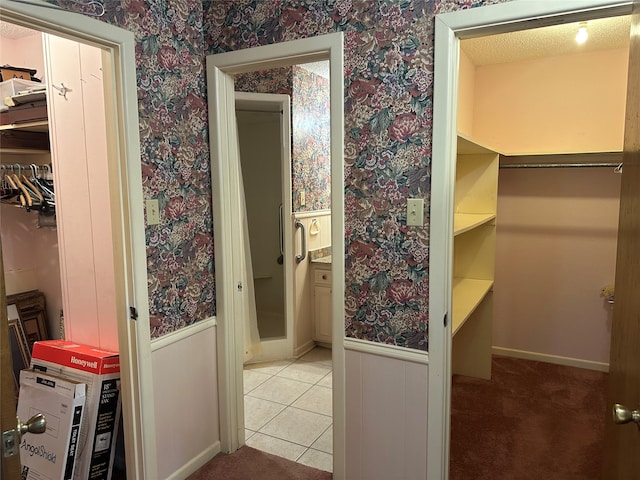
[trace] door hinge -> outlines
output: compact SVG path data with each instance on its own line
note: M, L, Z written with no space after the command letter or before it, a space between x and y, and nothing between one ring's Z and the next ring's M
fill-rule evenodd
M137 320L138 318L138 313L136 308L132 306L129 307L130 313L130 318L133 320Z
M448 313L445 313L444 317L443 322L445 329L448 325Z

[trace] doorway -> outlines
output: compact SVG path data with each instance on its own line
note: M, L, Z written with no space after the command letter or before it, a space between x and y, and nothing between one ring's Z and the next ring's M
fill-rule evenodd
M293 258L292 249L291 228L289 222L291 199L291 169L290 100L289 95L258 93L235 92L240 157L250 245L253 284L256 306L256 319L260 343L259 348L249 358L245 353L245 362L254 363L291 358L293 351L294 310L293 305L293 266L291 261L285 261Z
M242 308L237 287L238 281L243 279L240 271L234 269L239 253L234 247L242 239L236 206L231 199L237 198L237 161L230 160L237 157L234 123L235 110L233 74L293 65L320 60L330 60L331 198L331 241L334 251L342 251L344 226L343 213L343 134L342 33L317 37L216 55L207 58L208 85L210 89L209 102L213 164L212 169L214 192L214 229L216 233L216 273L218 289L218 332L222 451L234 451L243 444L244 430L242 367L242 347L238 340L243 339L242 322L231 323L230 319L239 317ZM334 428L333 432L334 464L334 478L344 478L344 351L343 347L344 317L344 257L335 254L333 261L332 298L333 336L332 341Z
M487 8L486 13L491 22L468 18L463 13L441 16L443 23L436 22L436 70L434 126L434 158L455 159L456 115L446 103L457 95L457 68L447 70L447 66L457 65L459 57L459 39L482 34L487 35L526 28L626 14L630 13L630 4L623 5L592 1L570 6L572 10L564 10L559 7L540 6L529 9L526 5L504 5ZM440 217L440 207L451 214L453 167L446 161L433 163L432 203L432 253L450 251L449 227L450 221ZM449 415L451 360L451 334L446 325L440 325L436 322L432 331L443 342L442 347L430 352L430 357L437 361L431 365L444 373L445 384L443 388L445 395L443 422L431 417L431 408L429 419L430 434L437 433L445 438L444 459L441 469L436 471L443 475L447 472L448 456ZM441 266L439 262L432 265L432 272L437 272L445 277L431 277L430 284L433 288L443 278L447 279L442 289L430 298L438 303L430 303L430 319L451 311L451 272L447 265ZM444 229L444 236L439 239L440 228ZM446 303L437 305L443 297ZM430 404L433 397L430 387Z
M105 104L110 126L106 140L110 154L108 173L104 180L113 214L113 266L116 278L115 301L120 361L127 471L130 478L155 477L155 434L151 382L150 364L144 361L138 362L138 358L149 358L150 344L148 321L137 324L129 315L129 308L134 308L141 319L148 319L148 307L146 269L146 252L142 203L142 186L140 166L140 153L135 70L135 41L132 33L90 18L45 5L2 2L0 9L0 20L49 34L58 35L102 50L104 74L112 94Z

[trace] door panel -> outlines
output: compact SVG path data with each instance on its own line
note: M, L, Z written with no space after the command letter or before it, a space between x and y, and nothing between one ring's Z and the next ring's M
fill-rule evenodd
M627 93L622 183L621 188L618 245L615 284L615 300L612 331L609 382L608 409L615 403L622 403L633 409L640 409L640 293L640 249L638 245L640 230L640 3L636 1L632 20ZM611 418L611 413L607 411L607 424L605 436L605 466L604 479L623 479L638 478L640 470L640 430L632 425L615 425Z

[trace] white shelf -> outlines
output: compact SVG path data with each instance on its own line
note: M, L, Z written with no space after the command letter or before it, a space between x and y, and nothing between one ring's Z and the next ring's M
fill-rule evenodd
M464 278L455 278L453 282L452 331L454 337L456 333L463 325L491 289L493 285L493 280L484 280Z
M479 214L457 213L454 216L454 236L464 233L475 228L496 219L496 214Z

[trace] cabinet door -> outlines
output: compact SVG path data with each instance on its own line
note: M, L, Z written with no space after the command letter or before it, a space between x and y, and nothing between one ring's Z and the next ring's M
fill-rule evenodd
M314 288L314 324L315 340L324 343L332 343L332 338L331 287L327 286L320 286L316 285Z

